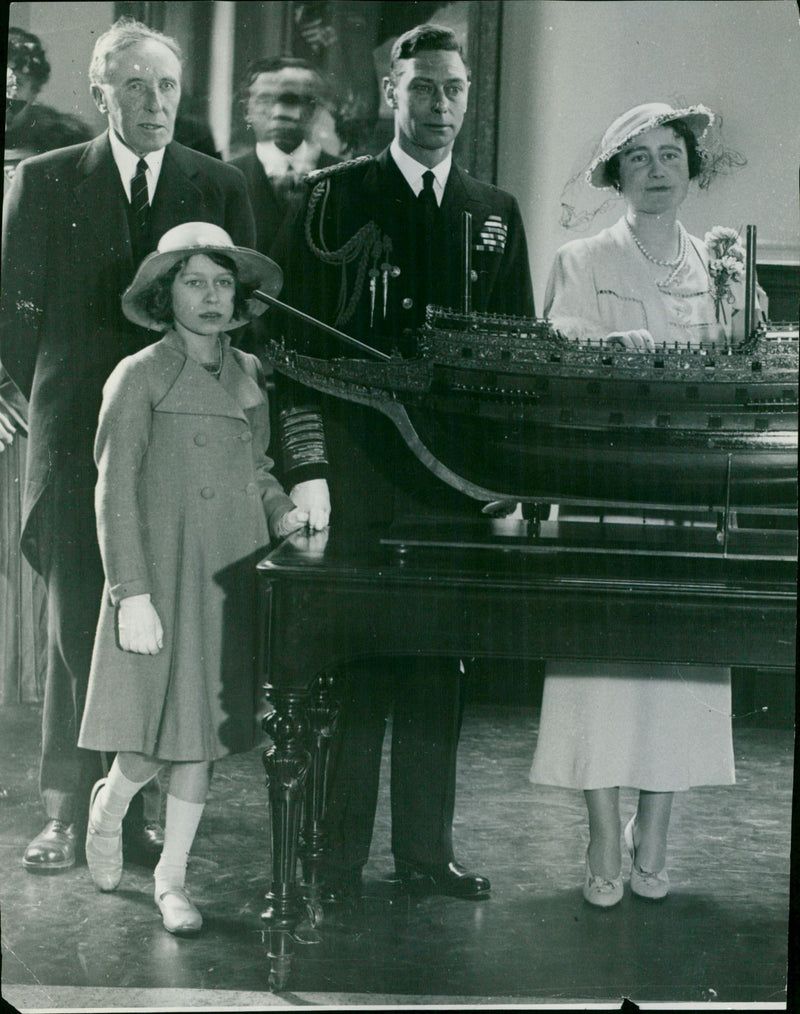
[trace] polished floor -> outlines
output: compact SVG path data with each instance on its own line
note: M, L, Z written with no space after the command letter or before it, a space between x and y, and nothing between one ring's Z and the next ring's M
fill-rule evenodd
M108 895L95 891L85 866L49 878L25 873L20 862L22 850L41 825L35 775L40 709L36 704L0 707L0 902L2 906L2 989L5 1000L19 1010L163 1009L287 1009L293 1007L530 1006L620 1009L626 998L640 1006L743 1009L755 1004L778 1008L786 1003L792 784L794 743L791 719L765 720L761 690L739 692L734 723L738 781L735 787L696 789L675 799L668 863L674 890L664 903L647 903L626 893L621 905L607 912L587 906L580 894L587 834L581 794L531 785L527 779L539 713L519 692L513 705L473 694L465 720L461 746L455 837L457 855L467 865L492 877L492 898L481 902L404 896L392 880L387 799L383 791L362 906L327 908L321 928L306 927L298 943L286 992L271 993L259 915L268 881L269 843L264 775L258 751L219 763L191 863L188 884L206 919L205 931L196 940L175 938L164 932L152 900L152 877L144 868L127 867L119 891ZM623 791L623 814L632 812L634 793Z

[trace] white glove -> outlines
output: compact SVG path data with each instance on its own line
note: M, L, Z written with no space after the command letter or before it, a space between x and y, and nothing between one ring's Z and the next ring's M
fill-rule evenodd
M310 529L318 531L328 526L330 517L331 507L328 485L326 479L312 479L296 484L288 495L297 506L308 512L308 525Z
M655 343L653 337L649 331L644 329L610 333L605 340L605 345L618 345L627 350L634 351L655 351Z
M163 646L163 627L157 612L151 602L150 593L131 596L123 599L119 602L117 619L120 647L125 651L144 654L157 654Z

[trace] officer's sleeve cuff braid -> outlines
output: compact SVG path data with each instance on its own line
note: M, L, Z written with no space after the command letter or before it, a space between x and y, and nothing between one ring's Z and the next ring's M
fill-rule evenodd
M279 416L279 442L284 474L292 476L295 483L306 478L321 477L327 474L328 458L321 412L316 407L300 406L283 410ZM314 474L305 474L303 479L296 478L301 472Z

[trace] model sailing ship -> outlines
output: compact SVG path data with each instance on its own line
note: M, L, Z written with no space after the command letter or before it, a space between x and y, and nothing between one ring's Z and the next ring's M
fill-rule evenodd
M429 306L413 357L389 356L270 297L262 297L360 350L355 356L330 359L303 354L282 342L271 342L266 352L275 369L320 392L374 407L390 418L416 456L441 479L478 500L553 501L722 508L797 509L798 325L754 325L755 285L754 242L748 246L745 340L737 346L657 344L654 352L627 351L599 342L580 342L557 333L548 320L471 313L468 280L461 311Z

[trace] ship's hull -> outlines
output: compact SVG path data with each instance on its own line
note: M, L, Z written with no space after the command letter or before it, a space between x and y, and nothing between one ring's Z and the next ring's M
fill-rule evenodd
M442 314L419 337L419 357L386 361L316 359L273 345L269 354L277 369L320 391L373 406L391 418L414 453L443 480L479 500L575 500L715 507L795 507L797 495L797 332L760 337L748 351L667 349L648 354L619 352L567 343L548 332L543 323Z

